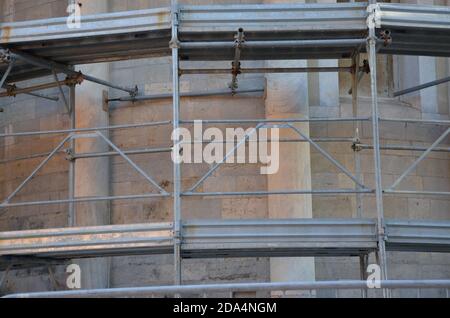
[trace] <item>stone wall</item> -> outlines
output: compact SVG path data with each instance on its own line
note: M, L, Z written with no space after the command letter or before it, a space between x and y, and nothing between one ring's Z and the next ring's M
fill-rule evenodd
M410 74L422 60L380 56L379 89L382 117L427 118L431 117L448 119L449 107L448 85L442 85L433 90L435 104L424 112L422 108L423 100L429 100L430 93L425 91L398 99L390 98L392 91L419 84L431 75L422 73L431 68L419 67L415 77ZM69 128L70 121L62 102L52 102L23 95L15 98L1 99L0 129L4 132L13 132ZM51 151L64 136L44 136L0 139L0 193L3 199L25 178L44 157L18 160L12 159ZM267 258L250 259L183 260L183 274L186 283L264 281L270 280L270 264ZM244 96L222 97L181 98L182 119L227 119L266 118L265 95L249 94ZM110 274L110 286L115 287L169 284L173 283L173 265L172 256L112 258ZM138 85L141 93L152 94L170 92L171 86L170 58L159 58L111 63L109 67L110 81L127 86ZM208 198L184 198L182 206L183 218L269 218L268 198L252 198L212 197ZM317 117L351 116L351 99L347 92L351 85L349 75L313 74L308 76L310 115ZM450 278L450 256L443 254L417 253L388 253L389 277L397 279L418 278ZM443 197L415 196L385 196L385 213L387 218L449 220L450 200ZM15 208L0 216L0 231L63 227L68 225L67 204L29 208ZM58 154L18 196L16 201L67 199L67 163L64 154ZM124 224L172 221L172 203L170 199L148 199L143 200L111 202L111 224ZM260 175L258 165L225 165L214 173L199 191L226 191L265 190L270 186L267 177ZM402 189L450 191L449 155L445 153L432 153L402 185ZM111 125L167 120L171 120L171 100L111 104L109 119ZM66 1L18 1L0 0L3 21L43 18L64 15ZM123 149L165 147L170 146L171 126L114 131L110 136L114 143ZM400 144L425 145L435 140L442 131L442 127L411 124L382 124L382 144ZM118 195L147 193L153 188L118 156L110 160L111 195ZM311 163L312 185L314 189L354 187L353 183L311 147ZM356 200L353 196L312 197L312 217L320 218L357 217ZM359 279L358 259L336 258L315 258L316 279ZM53 288L45 267L31 270L15 271L8 278L5 292L44 290ZM131 156L135 161L169 191L173 188L170 153ZM383 182L387 186L421 153L408 151L384 151L382 156ZM182 76L181 91L206 91L227 89L230 76L202 76ZM310 137L354 137L353 124L310 124ZM355 154L349 142L320 144L351 171L355 170ZM111 0L108 11L120 11L168 5L168 1ZM183 188L189 187L208 170L209 166L204 164L191 164L182 166ZM361 156L363 182L373 187L373 155L371 150L363 150ZM369 83L367 75L360 84L360 116L370 116ZM240 88L265 88L265 77L258 75L240 76ZM373 196L363 196L361 217L375 218L376 214ZM449 65L447 59L436 59L431 61L435 75L440 78L448 74ZM370 144L371 126L364 123L361 133L363 143ZM54 268L57 280L64 284L64 268ZM200 67L217 66L228 67L230 63L198 63ZM309 64L331 65L337 61L310 61ZM122 96L121 92L109 90L110 97ZM208 4L212 1L189 1L193 4ZM48 90L45 94L58 95L57 90ZM327 292L318 295L334 297L334 293ZM342 295L355 296L359 292L347 292ZM237 2L257 3L261 1L233 1ZM261 65L246 62L245 66ZM412 295L404 290L401 295ZM213 3L230 3L224 0ZM348 60L339 64L348 65Z

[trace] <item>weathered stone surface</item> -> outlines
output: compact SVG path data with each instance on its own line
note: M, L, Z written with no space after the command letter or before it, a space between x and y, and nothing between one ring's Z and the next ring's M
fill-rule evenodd
M267 99L256 95L228 97L182 98L182 117L186 119L249 118L263 118L273 116L306 116L309 103L309 116L322 117L352 116L351 98L347 93L351 83L349 74L322 74L310 76L296 75L269 76L267 80ZM225 165L215 172L199 191L274 190L278 188L312 187L316 189L331 188L353 188L353 183L311 147L302 144L282 146L282 153L291 152L297 156L282 156L282 173L278 177L261 177L258 165ZM449 60L411 57L392 58L379 56L379 87L381 116L396 118L449 118L449 87L444 85L397 99L389 98L391 91L416 85L428 80L448 76ZM294 216L312 217L355 217L356 198L352 196L254 198L183 198L183 218L258 218ZM21 95L14 98L0 99L0 106L5 110L0 116L0 128L3 133L68 128L70 123L62 101L56 103ZM271 264L267 258L226 260L185 260L183 274L187 283L220 282L269 281L271 277ZM108 281L110 287L119 287L170 284L174 281L172 256L112 258ZM160 58L117 62L109 65L109 79L117 84L126 86L137 85L144 94L168 93L171 89L170 58ZM450 255L426 253L388 253L390 279L450 278ZM79 195L98 195L109 193L114 195L147 193L155 190L121 158L113 157L108 164L110 190L95 192L93 171L98 173L96 164L92 170L80 170ZM414 196L385 196L385 216L391 218L449 220L450 201L444 197ZM62 204L32 208L15 208L0 216L0 231L64 227L67 223L68 205ZM17 197L16 202L32 200L55 200L67 198L67 174L68 164L63 155L57 155ZM122 224L172 221L172 203L170 199L147 199L131 201L115 201L110 204L110 223ZM398 187L402 189L450 191L449 153L433 153ZM166 120L171 120L171 100L134 103L113 103L109 116L102 118L111 125ZM5 21L42 18L65 15L66 1L28 0L0 0L1 19ZM382 123L381 128L382 144L428 145L443 132L443 128L430 125ZM122 149L161 147L171 147L171 126L114 131L109 137ZM51 151L64 136L11 137L0 140L0 161ZM341 258L315 258L314 262L306 261L310 266L306 276L319 280L346 279L359 279L359 264L357 259ZM47 270L42 269L11 272L3 292L52 290ZM43 158L0 162L0 194L4 199ZM131 157L162 186L168 190L173 188L170 154L152 154ZM382 153L383 185L388 187L421 152L389 150ZM183 91L208 91L226 88L230 76L183 76L181 86ZM313 137L354 137L354 124L315 124L301 126ZM350 143L319 144L350 170L355 173L355 160ZM101 11L121 11L168 5L164 0L112 0L109 8L97 8ZM191 164L182 166L184 190L192 185L209 169L209 165ZM374 167L372 150L364 150L361 154L362 175L365 185L374 186ZM370 91L368 75L360 83L359 116L370 116ZM264 87L266 80L262 75L240 77L240 86L249 88ZM364 195L362 217L376 218L374 196ZM372 129L369 123L364 123L360 132L363 144L371 144ZM87 106L101 109L99 86L92 100L85 99ZM77 123L87 126L95 124L89 111ZM64 268L57 267L54 275L61 284L65 281ZM396 296L416 297L416 291L395 291ZM106 208L79 204L76 209L100 210ZM339 296L358 297L359 291L340 292ZM336 65L335 60L300 64ZM423 296L443 296L441 291L423 292ZM333 290L316 294L325 297L336 297ZM211 5L211 0L181 2ZM123 96L122 92L108 90L111 97ZM107 149L98 144L90 144L91 149ZM204 63L200 67L212 67L216 63ZM59 94L56 89L46 91L51 95ZM263 1L242 1L234 3L258 3ZM218 0L213 3L229 3L229 0ZM229 67L229 62L221 62L221 67ZM342 61L339 66L347 66L349 61ZM443 1L434 1L440 5L449 5ZM441 147L449 146L449 137ZM99 65L88 70L95 73ZM247 65L262 66L262 62ZM81 87L78 94L86 94ZM285 137L293 137L287 131Z

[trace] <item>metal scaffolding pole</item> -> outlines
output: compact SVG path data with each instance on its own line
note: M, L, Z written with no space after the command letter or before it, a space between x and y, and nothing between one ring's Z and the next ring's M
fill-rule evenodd
M327 159L337 168L342 172L348 177L354 181L356 185L360 187L362 189L367 189L358 179L349 171L348 171L346 167L341 164L335 159L326 151L305 134L301 132L301 130L296 127L291 125L292 124L288 124L288 126L303 138L309 142L313 147Z
M450 128L448 128L428 149L424 152L423 152L421 156L414 161L404 172L389 188L389 190L394 190L401 182L403 180L425 159L432 151L434 149L448 136L450 132Z
M48 100L57 102L58 100L59 102L59 97L55 96L50 96L35 92L25 92L22 94L26 95L31 96ZM20 89L19 87L15 86L16 89ZM16 96L12 96L10 97L14 97ZM2 87L5 88L5 86Z
M169 193L164 189L150 176L143 170L133 161L118 147L99 131L95 133L110 147L115 151L128 163L142 176L151 184L160 191L161 195L162 194L168 195Z
M0 79L0 89L5 84L8 77L10 73L14 66L14 62L12 61L11 61L8 66L7 70L6 71L2 76Z
M173 95L172 93L168 94L143 95L139 96L128 96L116 98L108 99L107 102L134 102L155 100L172 99ZM228 96L233 94L228 90L226 91L220 90L216 91L204 92L190 92L180 93L180 97L199 97L220 96ZM235 91L235 95L239 94L258 93L264 92L264 88L257 88L253 89L244 89Z
M83 79L101 85L126 92L133 96L137 95L137 88L130 89L130 88L119 86L98 78L75 71L70 66L59 63L39 57L23 52L13 50L9 51L4 50L0 49L0 55L7 56L11 56L12 58L24 61L33 65L48 69L52 71L56 71L61 72L69 76L73 76L78 77L80 81Z
M98 202L103 201L111 201L130 200L145 199L158 198L162 198L169 197L171 194L153 193L148 194L129 195L113 196L86 197L76 198L71 200L69 199L57 200L39 201L35 201L19 203L5 203L0 205L0 208L27 207L34 206L45 206L74 203Z
M193 192L190 190L186 192L182 193L182 196L191 197L205 197L224 196L241 197L251 196L258 197L274 195L325 195L323 196L332 195L350 195L358 193L365 194L372 194L375 192L370 189L363 190L345 189L336 189L332 190L290 190L268 191L253 191L231 192Z
M6 85L6 81L8 77L14 66L15 59L9 59L9 64L7 69L0 79L0 88L4 88L7 90L4 96L11 96L7 94L9 94L12 88L16 90L23 90L14 85L15 86ZM33 92L27 91L29 92L24 92L24 94L40 98L42 98L54 101L58 101L60 99L57 97L53 97Z
M388 144L380 147L381 150L393 150L408 151L419 152L423 152L429 149L428 147L420 146L392 145ZM450 147L437 147L433 149L432 148L431 152L450 152ZM367 149L373 149L373 145L363 144L357 144L355 146L362 150Z
M365 121L369 121L372 119L369 117L354 118L352 117L347 118L345 117L327 118L297 118L275 119L215 119L211 119L201 120L202 124L248 124L271 123L286 123L290 124L295 123L315 123L338 122L346 122ZM184 124L195 124L196 120L183 120L179 123Z
M80 82L76 79L66 79L59 81L51 82L34 86L22 88L18 88L14 85L9 85L6 87L7 91L5 92L1 92L0 94L0 98L3 97L7 97L11 96L13 97L19 94L24 94L31 93L36 91L43 90L56 87L61 87L61 85L69 85L74 84Z
M413 87L400 91L394 93L393 95L394 97L398 97L404 95L421 90L422 90L426 88L438 85L449 82L450 80L450 76L444 78L433 81L426 83Z
M169 153L173 152L171 147L166 147L164 148L155 148L141 149L129 150L125 150L122 152L126 155L137 155L148 154L165 153ZM72 156L76 159L82 159L95 158L104 157L119 156L121 155L116 152L99 152L95 153L85 153L75 154Z
M53 75L56 83L58 83L58 89L63 100L64 104L65 105L68 112L70 114L71 111L70 108L69 102L68 102L62 87L59 82L58 75L56 72L53 72Z
M242 49L271 48L305 48L328 47L354 46L356 47L362 43L365 43L365 39L354 39L330 39L308 40L289 40L267 41L249 41L242 43ZM181 49L231 49L235 48L235 42L181 42Z
M406 123L425 124L430 125L434 125L449 126L450 124L450 120L429 119L412 119L392 118L380 118L380 121L385 122Z
M172 158L175 159L180 154L181 148L180 141L181 141L176 132L180 126L180 90L179 53L180 43L178 39L179 14L178 1L176 0L171 0L172 20L172 38L170 43L170 47L172 51L172 62L173 102L173 128L175 135ZM181 252L181 177L181 163L177 160L173 160L173 178L174 188L173 192L174 234L174 257L175 285L182 285Z
M73 157L69 158L68 185L68 191L69 199L72 200L75 198L75 166L76 158ZM75 98L76 90L75 85L69 85L69 102L70 128L72 129L76 129ZM75 216L76 218L75 207L75 203L70 201L69 206L68 223L69 227L74 227L76 223ZM69 154L73 156L75 153L75 140L71 138L70 143Z
M352 77L352 116L357 118L358 114L358 96L359 72L360 56L357 52L352 59L353 66ZM361 183L361 158L360 153L358 149L354 148L355 172L355 176ZM356 217L362 217L362 198L360 194L356 194ZM354 122L355 137L355 141L358 142L359 140L359 135L362 126L360 122ZM360 186L356 184L356 190L361 190Z
M294 68L239 68L239 74L250 74L273 73L308 73L331 72L352 72L352 67L296 67L298 68L292 67ZM219 68L209 69L203 68L205 69L183 69L180 71L182 75L186 75L195 74L199 75L206 74L229 74L233 71L229 69L221 69Z
M11 264L8 265L5 270L3 274L0 279L0 291L1 291L3 286L7 279L8 275L10 271L13 266L12 262Z
M370 74L371 84L372 114L372 133L374 149L373 153L374 155L375 173L375 186L378 236L378 254L382 280L387 280L387 264L386 255L385 236L384 217L383 196L382 179L380 142L378 93L377 82L377 40L375 30L375 12L372 11L367 21L369 30L368 45L367 51L369 55ZM384 297L389 297L388 291L384 289L383 294Z
M234 146L232 150L231 150L218 162L204 175L200 178L200 180L193 185L188 191L189 192L193 192L209 177L222 165L226 162L227 159L234 155L234 154L237 150L237 149L247 142L251 136L257 132L262 126L263 128L263 124L259 124L249 132L245 134L245 136Z
M160 191L159 194L152 194L144 196L146 197L158 197L169 196L170 194L165 190L150 176L144 171L119 148L107 138L99 131L92 134L76 134L72 133L65 137L58 145L38 166L0 205L0 209L11 207L28 206L47 205L67 203L85 202L106 201L119 199L119 196L113 196L89 198L82 198L78 199L70 198L66 200L43 201L14 203L9 203L36 175L51 159L55 155L59 152L65 143L69 142L73 143L75 139L88 138L100 138L115 151L144 178L151 184ZM69 195L73 194L73 178L69 182ZM74 221L75 215L69 214L69 224ZM125 199L136 198L136 196L121 196L120 199ZM74 169L69 169L69 180L71 177L70 173L74 174Z
M70 136L65 137L51 153L36 167L33 171L15 190L0 204L0 208L4 208L10 206L10 200L16 196L16 194L20 192L25 186L30 181L34 178L36 174L40 171L42 167L46 165L55 154L62 148L64 144L72 139L72 135L68 135Z
M149 122L137 124L129 124L109 126L105 126L85 128L71 129L56 130L40 131L24 132L12 133L0 134L0 138L11 137L37 136L40 135L49 135L70 133L93 132L98 131L102 131L109 130L107 131L118 130L136 128L143 128L148 127L163 126L171 124L171 121L157 121L155 122Z
M370 251L375 251L375 234L378 245L376 257L381 269L381 285L384 297L390 297L391 288L420 288L432 288L450 288L450 281L388 281L386 249L393 250L386 233L392 236L392 232L385 228L383 194L428 195L450 195L450 192L396 191L395 187L432 151L450 152L450 148L436 148L450 133L450 128L429 148L410 146L380 146L380 125L382 121L450 126L450 120L382 119L379 115L377 84L377 55L383 41L378 39L375 30L375 19L380 12L375 0L369 0L368 38L340 38L327 38L312 40L276 40L277 36L267 36L267 40L243 42L243 34L238 34L237 43L216 41L210 37L197 42L178 42L179 22L185 14L179 6L177 0L171 0L171 26L172 38L170 44L172 59L173 93L148 96L136 96L137 89L119 86L75 71L69 65L53 61L54 57L39 57L37 53L30 54L19 48L11 51L0 49L0 56L10 59L10 65L0 79L0 88L5 83L16 59L53 71L57 83L44 84L23 89L10 85L8 91L0 93L0 97L23 93L49 99L55 99L34 93L33 91L57 86L69 110L72 128L65 130L0 134L0 138L18 136L30 136L66 133L71 134L59 144L18 188L0 204L0 208L63 204L69 204L69 227L75 224L75 203L82 202L173 197L173 234L174 242L170 249L174 256L175 286L169 286L31 294L17 295L21 297L86 296L132 296L156 293L180 294L188 292L229 291L343 289L361 289L367 297L366 268L369 256L361 251L352 256L360 256L361 281L299 282L253 284L216 284L197 286L182 286L182 246L183 240L182 197L240 196L299 195L357 195L357 215L361 217L361 196L365 194L375 194L377 217L376 231L373 236L373 247ZM184 96L204 96L221 95L225 92L180 93L180 76L184 74L233 74L232 89L236 87L238 74L247 73L341 72L352 71L352 90L353 118L297 118L273 120L262 119L226 120L204 120L203 124L257 124L255 130L270 123L278 123L277 127L294 129L303 139L284 140L280 142L308 142L357 184L349 189L254 191L232 192L212 192L200 193L194 192L219 166L241 146L249 142L247 136L219 163L210 170L186 193L181 190L181 162L173 160L173 193L168 193L126 155L172 151L174 160L179 155L183 144L176 133L173 148L146 149L123 151L98 131L169 125L173 125L174 132L182 125L195 124L192 120L180 121L180 98ZM134 101L172 98L173 121L79 129L75 129L75 85L84 79L126 92L131 95L106 101ZM93 158L102 156L120 156L161 192L135 195L92 197L75 198L75 159ZM267 49L289 49L298 48L315 48L324 50L336 48L355 48L352 67L316 68L258 68L240 69L241 50L264 52L266 58ZM53 156L62 152L65 143L70 143L68 154L69 163L68 200L63 200L13 203L9 203ZM332 157L311 138L291 125L296 122L322 123L333 122L349 122L356 128L354 144L355 156L355 176ZM381 149L418 150L426 151L394 183L392 187L383 191L382 184ZM190 69L180 70L180 51L183 59L189 59L189 51L213 49L206 54L235 48L233 69ZM357 118L358 100L358 83L368 67L360 67L359 53L363 45L367 45L371 80L372 118ZM375 189L368 189L361 181L361 164L358 151L363 149L373 149L375 173ZM75 139L99 137L114 150L96 153L75 154ZM358 139L362 121L371 121L373 145L362 145ZM397 96L449 81L448 77L421 85L393 94ZM60 85L70 85L70 97L67 103ZM72 76L65 81L58 81L56 71ZM232 93L262 92L254 89ZM80 135L74 133L91 131L96 133ZM189 241L189 235L185 233L185 241ZM171 28L168 20L165 29ZM347 52L339 58L348 57Z
M244 292L267 291L312 290L337 289L357 290L362 289L366 290L369 288L366 281L357 280L341 281L288 282L256 283L207 284L203 285L163 286L121 288L68 291L49 292L14 294L6 296L6 298L70 298L115 297L144 297L156 294L176 294L218 292L224 292L237 291ZM446 289L450 288L450 280L381 280L379 282L382 288L389 289L414 289L418 288L435 289Z
M450 196L450 192L429 191L420 191L400 190L395 190L385 189L384 192L386 194L406 195L411 195L430 196Z
M123 154L130 155L156 154L163 153L171 153L173 148L171 147L162 147L158 148L146 148L123 150ZM69 153L69 158L80 159L84 159L106 157L112 157L121 156L117 152L111 151L106 151L104 152L82 153ZM0 164L5 164L10 162L33 159L48 156L50 152L40 153L30 155L0 160ZM317 143L353 143L355 139L351 138L312 138L313 141ZM382 150L388 149L389 150L408 150L425 151L426 148L415 147L399 146L393 147L381 147ZM276 142L282 143L304 143L308 142L308 140L291 138L293 139L281 139ZM231 144L231 141L208 141L205 140L201 141L193 141L193 144L199 143L206 144ZM432 151L441 152L450 152L450 148L437 148ZM372 149L372 146L359 144L357 145L362 149ZM58 152L57 154L68 154L69 148ZM265 142L270 143L273 141L269 139L265 140L261 140L258 142ZM246 143L254 143L259 141L249 141ZM181 142L181 145L187 144L189 142Z

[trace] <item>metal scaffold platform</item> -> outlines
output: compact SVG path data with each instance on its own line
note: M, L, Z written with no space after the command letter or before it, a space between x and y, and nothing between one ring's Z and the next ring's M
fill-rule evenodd
M247 257L326 256L353 256L357 257L375 252L377 247L376 220L360 219L291 219L273 220L194 220L183 222L182 229L183 238L181 251L183 258ZM44 230L35 230L0 233L0 255L13 256L30 256L38 258L69 259L75 258L132 255L169 254L173 252L173 223L156 223L152 224L118 225L83 228L67 228ZM450 252L450 222L412 221L386 220L387 236L386 244L389 251L437 252Z
M179 6L179 22L180 59L189 61L234 60L235 35L238 29L245 30L245 41L242 45L241 60L315 59L330 58L350 58L356 52L364 52L368 29L366 21L369 15L367 3L341 3L335 4L244 5ZM171 38L171 8L163 8L87 16L83 17L81 29L67 29L67 18L56 18L44 20L6 23L2 24L0 42L2 48L17 54L24 53L68 66L147 57L169 56L171 51L167 44ZM379 47L379 53L445 56L450 55L450 8L442 7L380 3L373 6L378 37L387 43ZM25 59L18 59L8 81L13 82L39 76L52 74L49 68ZM390 30L392 41L387 40L384 30ZM4 74L7 66L0 64L0 72Z
M174 254L175 287L154 288L153 292L177 292L201 289L182 285L182 258L345 256L360 257L362 269L366 265L369 253L375 253L382 271L381 278L385 287L384 296L389 296L387 288L434 288L450 288L450 281L394 283L388 281L386 251L450 252L450 221L384 220L383 196L407 194L449 196L449 192L399 191L395 188L412 170L449 135L450 127L430 146L423 149L423 153L390 187L382 188L381 150L380 141L380 122L413 122L450 126L450 121L380 118L377 91L377 54L418 55L450 57L450 7L377 3L248 5L180 6L174 0L171 8L164 8L84 16L80 29L68 29L67 18L61 18L0 24L0 88L5 88L0 96L15 96L22 93L48 98L35 92L50 87L70 86L72 93L66 104L73 117L75 86L86 80L126 92L130 95L113 101L173 98L173 117L172 121L76 129L74 123L67 130L0 134L1 137L68 134L24 182L0 204L0 214L9 208L69 204L69 216L74 215L74 203L152 198L173 198L173 223L142 224L21 231L0 233L0 269L56 263L74 258L89 258L110 256ZM166 192L127 155L180 151L182 141L174 139L174 146L166 149L123 151L101 132L129 128L172 125L173 129L194 123L180 118L180 96L195 96L195 94L180 94L180 77L186 74L231 74L236 85L238 75L248 73L297 73L301 72L348 72L352 74L353 110L358 108L358 83L362 73L371 73L372 112L370 117L332 118L305 118L237 120L220 119L205 121L206 124L255 124L255 130L277 124L294 131L303 142L307 142L355 183L355 188L330 190L312 189L281 189L277 191L239 192L197 192L198 188L226 159L214 166L189 189L181 189L181 165L174 162L173 193ZM99 138L109 145L111 152L99 154L74 154L71 166L76 159L106 156L120 156L159 191L140 195L76 198L73 192L73 169L69 169L69 198L63 201L12 202L14 198L51 158L80 136L86 139ZM376 197L377 219L213 220L181 220L181 205L183 197L230 196L282 195L371 195ZM314 140L292 124L300 122L331 122L370 123L372 128L373 145L354 145L357 150L372 149L374 158L375 186L370 188L337 161ZM75 65L164 56L172 56L173 89L171 95L142 96L137 89L119 86L77 71ZM240 68L240 60L282 60L287 59L348 59L352 66L329 68ZM270 290L337 288L364 288L364 272L360 282L277 285L251 286L256 290L260 288ZM230 69L192 69L180 67L180 61L234 61ZM18 89L15 83L54 74L56 82ZM244 290L242 285L204 287L204 290ZM120 295L113 291L98 291L91 295ZM368 60L361 66L360 53L368 53ZM236 150L249 139L247 134L232 151ZM67 74L66 80L58 81L57 74ZM139 293L138 289L122 291L126 294ZM231 93L238 93L233 84Z

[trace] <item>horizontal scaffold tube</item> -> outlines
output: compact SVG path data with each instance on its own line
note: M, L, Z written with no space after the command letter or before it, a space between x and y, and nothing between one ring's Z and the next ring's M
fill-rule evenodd
M159 148L137 149L124 150L123 153L127 155L137 155L144 154L161 153L165 153L172 152L173 149L170 146L165 148ZM73 159L94 158L98 157L102 157L119 156L117 152L110 151L112 152L103 152L74 154L72 154ZM0 159L0 164L3 164L15 161L34 159L48 156L50 152L41 153L1 160ZM313 142L328 143L334 142L341 143L351 143L355 140L352 138L312 138ZM276 141L280 143L286 143L309 142L303 139L281 139ZM215 141L209 141L205 140L203 141L191 141L195 144L197 143L210 144L219 143L228 144L235 143L231 141L221 141L223 142ZM253 141L249 140L248 143L256 142L267 142L269 143L273 141L269 139L265 140ZM67 151L63 150L56 154L67 154ZM180 144L190 144L190 142L183 142Z
M73 203L99 202L104 201L134 200L139 199L147 199L154 198L169 197L171 194L166 194L150 193L152 194L132 195L114 196L92 197L79 198L73 199L57 200L39 201L18 203L14 203L0 204L0 208L12 208L17 207L36 206L55 205Z
M0 98L2 97L6 97L10 96L15 97L16 95L23 94L27 94L32 93L36 91L43 90L56 87L63 85L69 85L74 84L78 82L76 79L67 79L56 82L53 82L41 84L34 86L29 87L19 88L14 85L7 85L6 87L6 91L0 93Z
M389 190L389 189L384 191L385 194L398 195L413 195L432 196L450 196L450 192L430 191L424 191L404 190Z
M164 148L155 148L143 149L129 150L125 150L122 152L126 155L137 155L146 154L161 153L165 153L172 152L172 148L168 147ZM92 158L103 157L120 156L120 154L116 152L112 151L110 152L106 152L88 153L74 154L73 157L75 159L83 159Z
M369 289L369 285L367 281L347 280L339 281L326 281L267 283L245 283L223 284L194 285L174 286L133 287L129 288L100 289L69 291L30 293L16 294L6 296L5 298L75 298L80 297L84 298L95 297L141 297L150 296L154 294L177 294L196 293L219 292L281 291L298 290L341 289ZM388 280L373 282L376 287L377 283L381 288L396 289L446 289L450 288L450 280Z
M380 147L381 150L390 150L411 151L418 151L423 152L429 149L427 148L429 147L418 146L414 146L394 145L385 145ZM430 151L434 152L450 152L450 147L438 147L440 148L435 148ZM356 146L361 149L373 149L373 145L361 144L360 144Z
M98 127L86 128L72 129L54 130L44 131L24 132L14 133L0 134L0 138L11 137L31 136L40 135L62 134L67 133L90 132L108 130L116 130L136 128L140 128L158 126L170 125L172 121L160 121L158 122L151 122L136 124L130 124L110 126Z
M243 68L239 69L239 74L247 74L270 73L305 73L312 72L310 73L321 72L352 72L353 68L351 67L300 67L298 68ZM195 74L231 74L233 70L224 68L222 69L208 69L184 69L180 70L182 75Z
M200 121L204 124L242 124L249 123L247 124L254 123L293 123L316 122L351 122L366 121L370 121L370 117L364 117L358 118L350 117L352 118L347 118L341 117L343 118L298 118L276 119L220 119L214 120L216 119L198 120L182 120L181 123L184 124L193 124Z
M173 94L166 93L168 94L141 95L143 96L129 96L109 99L106 101L110 102L123 101L121 102L130 101L135 102L152 100L169 99L173 99ZM180 93L180 97L198 97L219 96L224 96L231 95L234 93L230 90L219 90L221 91L199 92L190 92ZM254 89L238 90L233 95L240 94L255 93L259 93L264 92L264 88Z
M14 50L4 50L0 49L0 56L9 56L16 60L20 60L36 66L51 70L57 72L61 72L69 76L73 76L80 77L85 80L115 89L124 91L128 93L133 96L137 94L137 89L135 88L132 89L113 84L104 80L88 75L73 70L70 66L52 61L23 52Z
M253 140L248 140L245 142L249 144L252 143L266 142L270 143L272 142L287 143L308 142L308 140L292 138L287 139L273 140L269 139ZM195 140L182 142L179 144L200 144L198 143L207 144L234 144L237 142L231 140L229 141L225 140L221 141L201 140ZM354 138L311 138L312 141L317 142L325 143L326 142L341 142L345 143L350 142L354 142Z
M292 190L270 191L240 192L211 192L203 193L187 192L180 194L183 196L196 196L200 197L215 196L256 196L279 195L337 195L341 194L343 195L359 193L364 193L369 194L373 193L373 190L350 190L345 189L339 190ZM90 197L71 199L57 200L37 201L0 204L0 208L9 208L33 206L41 206L74 203L96 202L105 201L145 199L153 198L170 197L171 193L165 194L150 193L152 194L133 195L115 196Z
M347 118L341 118L300 118L278 119L235 119L199 120L204 124L229 124L274 123L292 123L315 122L347 122L370 121L371 117L365 117L355 118L351 117ZM172 121L162 121L160 122L154 122L138 124L121 125L100 127L74 129L58 130L14 133L0 134L0 138L8 137L40 135L57 134L66 133L89 132L103 130L115 130L155 126L170 125ZM450 120L432 120L410 119L394 119L380 118L380 121L386 122L416 123L421 124L450 125ZM180 124L194 124L197 120L180 120Z
M366 43L366 39L321 39L319 40L292 40L270 41L247 41L242 43L242 49L251 48L276 48L311 47L348 46L357 46ZM180 44L182 49L199 49L203 48L214 49L233 49L235 46L235 42L181 42Z
M340 195L338 194L346 195L350 194L363 193L370 194L375 191L369 189L367 190L341 189L336 189L334 190L290 190L268 191L253 191L231 192L203 192L205 193L197 192L188 192L182 193L182 196L200 197L221 196L257 196L280 195Z
M446 126L450 125L450 120L429 119L412 119L392 118L380 118L379 120L382 122L386 122L405 123L428 124L435 125L442 125Z

